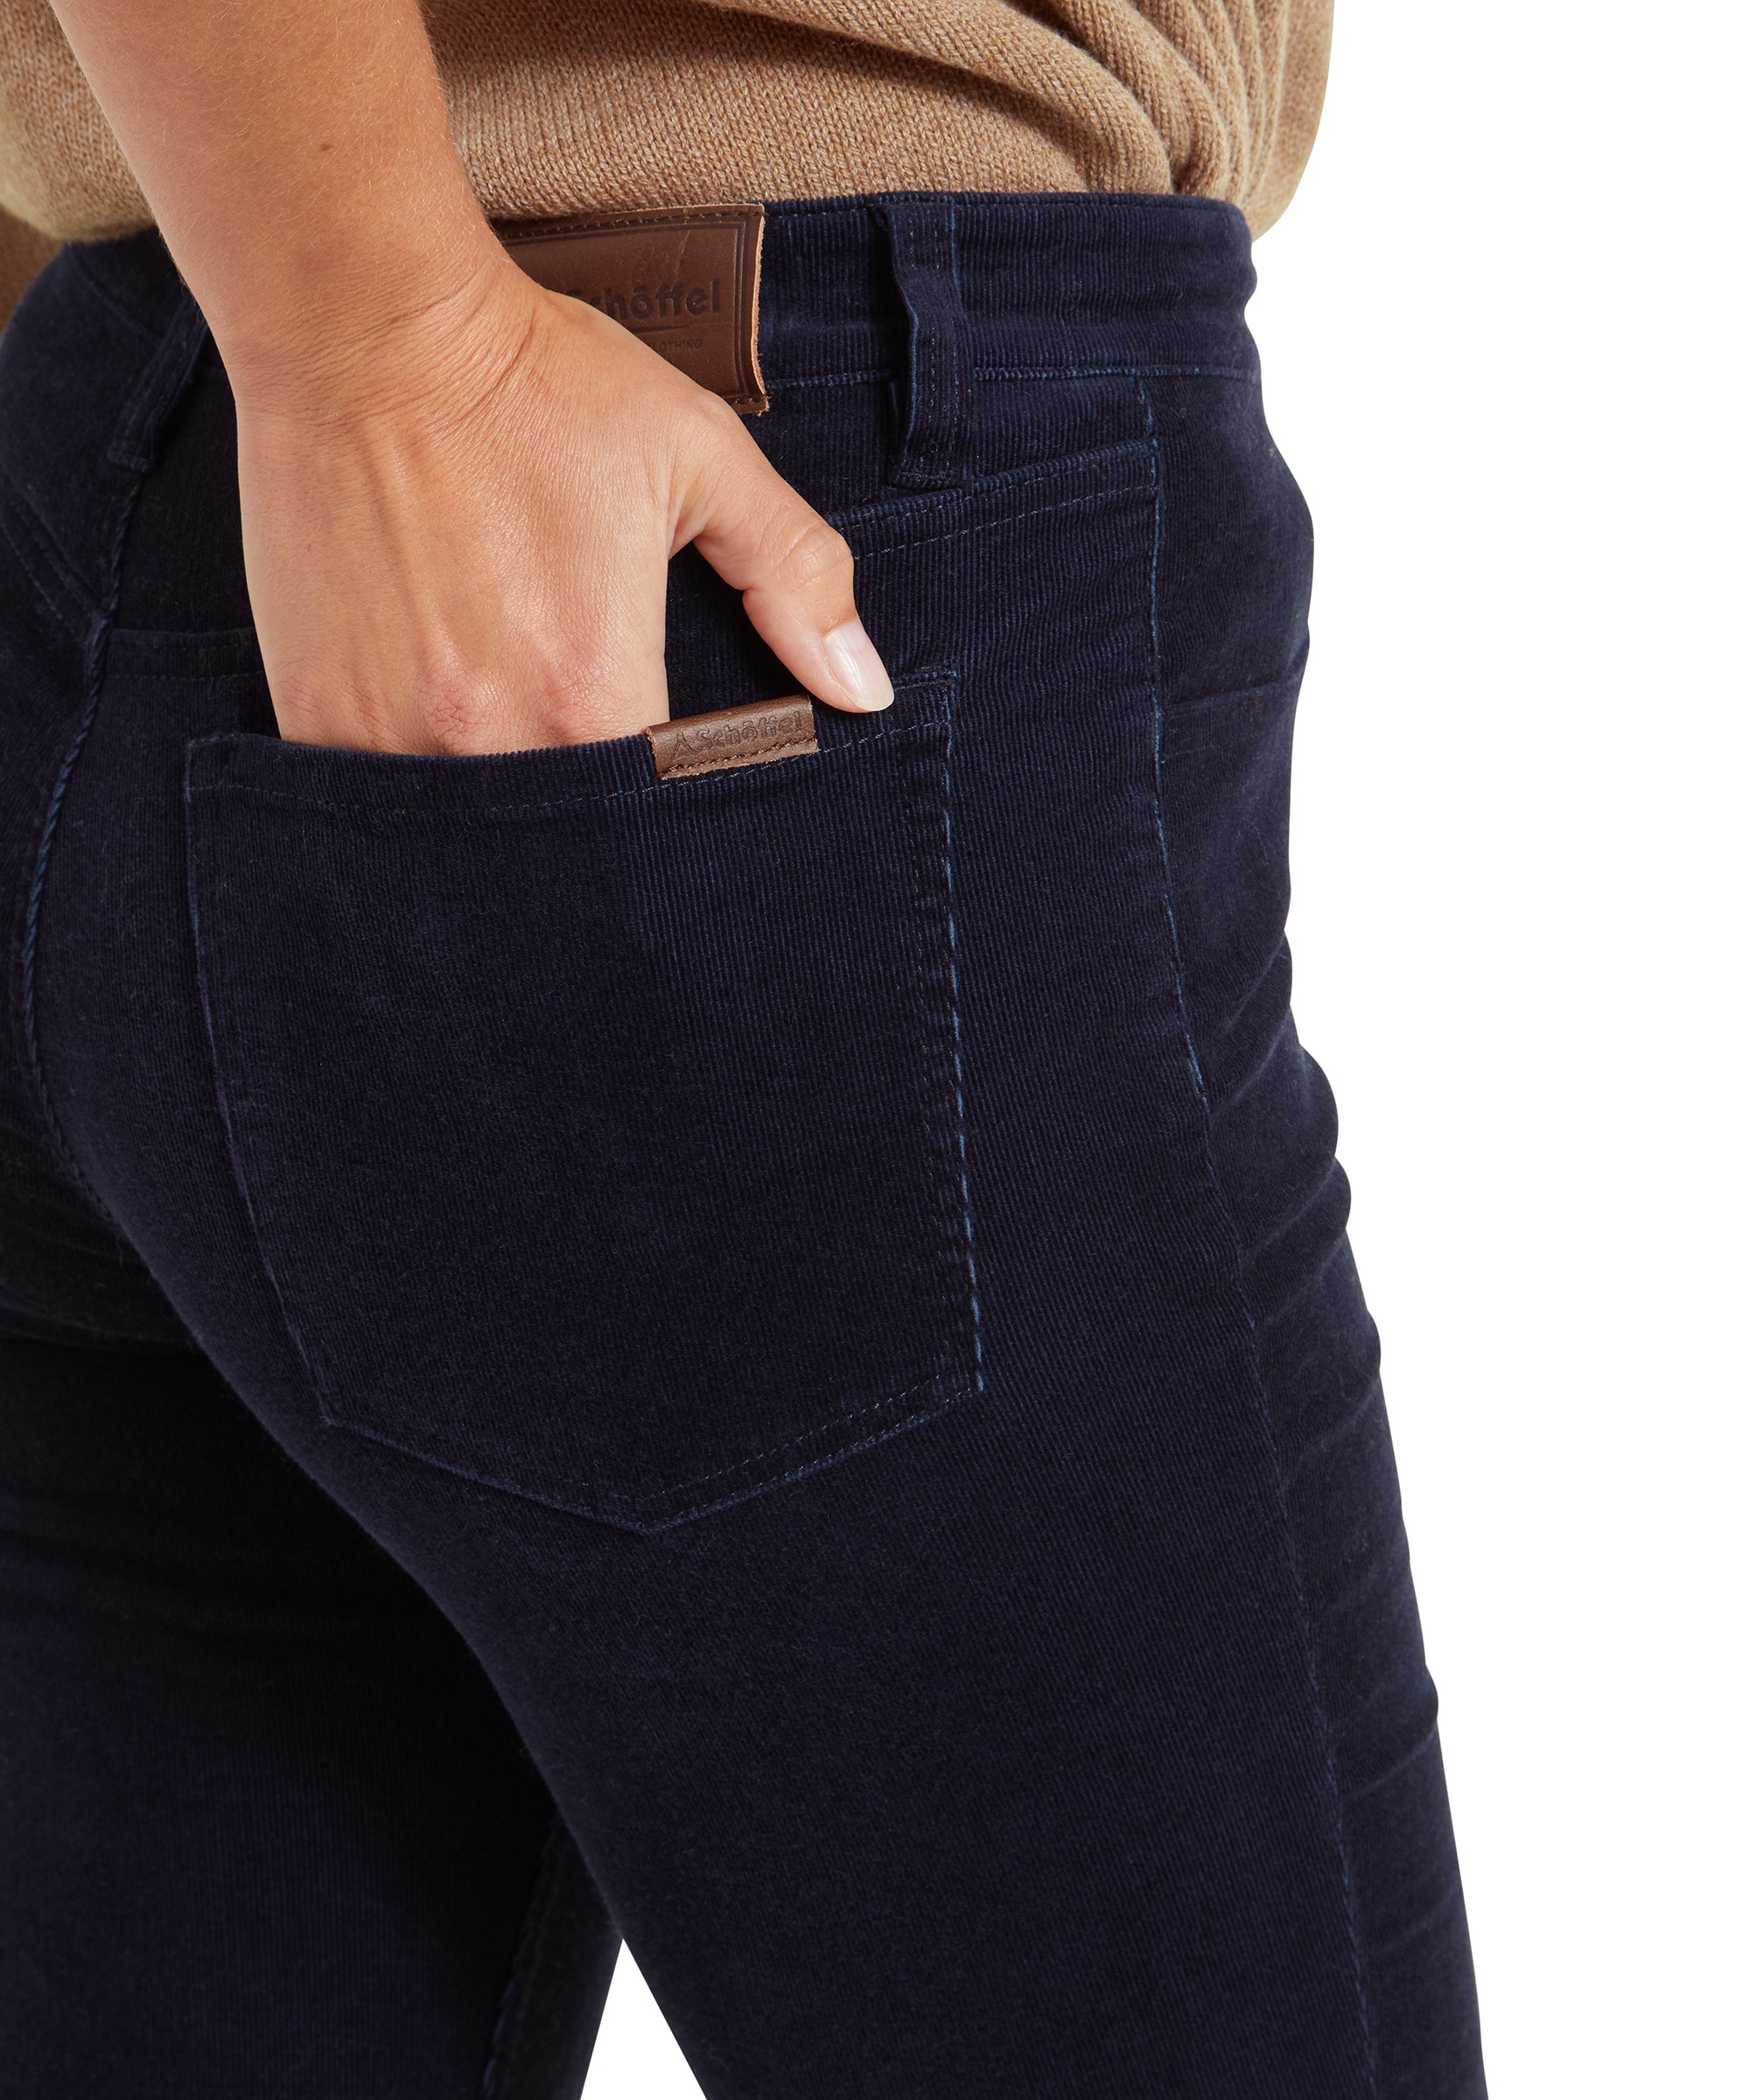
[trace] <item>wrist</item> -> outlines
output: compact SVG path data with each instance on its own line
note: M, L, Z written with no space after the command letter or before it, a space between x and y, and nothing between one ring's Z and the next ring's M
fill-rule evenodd
M288 267L264 293L220 318L208 316L241 411L304 416L373 410L466 382L528 333L528 306L540 296L480 219L476 228L394 249L374 244L364 253L332 252L304 268Z

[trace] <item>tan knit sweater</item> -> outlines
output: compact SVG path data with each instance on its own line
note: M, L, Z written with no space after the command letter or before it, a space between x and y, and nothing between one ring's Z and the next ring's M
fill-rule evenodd
M1259 233L1280 214L1305 166L1323 97L1332 0L424 0L459 147L483 206L495 219L536 218L582 208L832 195L898 189L1195 192L1235 201ZM150 211L45 0L0 0L0 209L13 216L11 276L29 262L24 227L57 239L117 235L150 224ZM0 230L0 293L10 271Z

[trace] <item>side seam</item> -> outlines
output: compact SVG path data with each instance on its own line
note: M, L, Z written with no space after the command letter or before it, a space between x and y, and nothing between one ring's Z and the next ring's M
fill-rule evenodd
M1378 2094L1378 2059L1352 1865L1337 1772L1329 1712L1313 1640L1311 1611L1290 1518L1280 1447L1270 1411L1256 1316L1243 1277L1242 1239L1214 1161L1212 1110L1186 1000L1166 823L1163 768L1166 732L1159 612L1159 570L1164 542L1164 467L1152 404L1146 387L1138 380L1155 460L1154 535L1150 586L1151 634L1153 656L1154 807L1162 889L1180 1026L1201 1115L1204 1166L1213 1199L1227 1232L1236 1302L1244 1322L1250 1396L1268 1453L1281 1544L1298 1615L1301 1651L1317 1722L1343 1898L1344 1917L1370 2099Z
M85 639L82 666L84 692L79 718L51 790L27 896L21 961L21 1018L31 1077L55 1154L75 1186L112 1230L120 1230L74 1155L47 1083L37 1018L38 959L42 905L56 833L70 782L94 721L102 689L108 643L119 601L123 554L141 486L155 459L158 437L190 382L207 331L192 297L185 293L175 316L125 401L106 457L109 464L128 476L116 502L97 605Z
M550 1921L558 1897L567 1851L573 1840L556 1810L542 1851L500 1999L480 2087L479 2100L545 2100L545 2096L519 2096L516 2060Z

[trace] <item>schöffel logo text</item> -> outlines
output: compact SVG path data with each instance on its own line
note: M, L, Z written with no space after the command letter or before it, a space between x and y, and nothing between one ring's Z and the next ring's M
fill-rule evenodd
M587 298L587 301L617 321L634 327L721 312L721 280L714 276L707 285L680 282L652 287L639 284L628 289L607 287Z
M724 710L653 725L646 732L659 778L666 779L707 771L752 766L818 751L812 707L805 696L782 702Z
M748 719L724 722L709 728L690 730L683 724L677 724L676 750L683 761L738 747L794 741L805 734L812 734L812 720L807 710L797 708L777 713L760 715Z

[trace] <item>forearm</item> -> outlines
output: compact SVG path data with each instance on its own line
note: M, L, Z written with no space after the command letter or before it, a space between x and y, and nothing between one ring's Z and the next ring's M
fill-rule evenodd
M460 297L500 256L471 193L449 132L439 81L416 0L52 0L65 31L152 206L166 242L207 317L236 381L276 374L317 354L337 354Z

